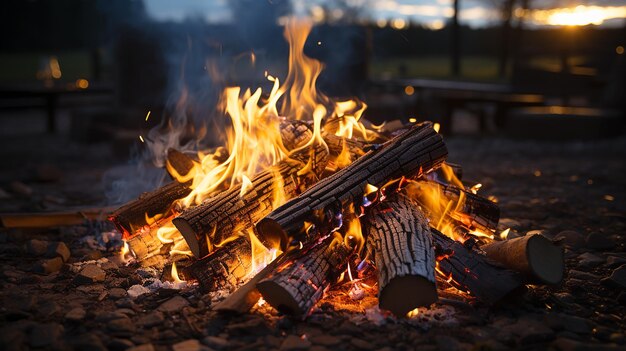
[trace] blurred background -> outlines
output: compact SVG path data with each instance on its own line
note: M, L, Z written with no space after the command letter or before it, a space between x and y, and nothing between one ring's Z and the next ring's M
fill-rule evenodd
M357 97L369 105L363 117L377 124L431 120L439 123L451 150L452 160L488 157L480 148L507 158L524 150L535 150L538 156L557 145L555 168L569 155L591 155L594 160L623 144L626 103L625 87L626 5L622 0L176 0L3 0L0 15L0 183L0 210L61 208L90 203L123 203L168 181L162 163L166 147L189 149L189 142L206 128L205 146L216 146L220 132L217 101L225 86L271 88L265 72L284 80L288 69L288 46L283 37L283 27L290 16L305 17L316 23L304 49L306 54L322 61L325 66L317 85L327 95L338 98ZM520 162L532 168L535 163L525 160ZM474 167L484 169L480 161Z

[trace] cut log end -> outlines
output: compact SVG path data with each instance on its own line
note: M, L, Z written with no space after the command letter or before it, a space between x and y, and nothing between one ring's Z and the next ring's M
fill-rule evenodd
M173 218L172 222L182 235L194 256L200 258L202 253L199 245L199 241L196 236L195 232L188 222L182 218L178 217L174 219Z
M258 283L256 287L267 303L268 303L281 313L292 315L302 315L307 312L302 310L301 305L288 290L275 281L270 280L266 280Z
M285 250L288 244L289 237L288 234L278 222L270 218L266 217L259 221L256 225L257 230L264 232L263 239L265 244L271 247L276 247L281 246L282 249Z
M399 317L407 316L406 314L417 307L426 307L437 301L438 297L435 283L424 277L413 275L406 275L408 276L397 277L391 280L379 293L380 308L387 310Z

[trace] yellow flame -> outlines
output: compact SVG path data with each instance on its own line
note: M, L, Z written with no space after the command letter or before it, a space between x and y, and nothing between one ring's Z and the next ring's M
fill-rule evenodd
M173 279L175 283L180 283L184 282L184 281L180 279L176 265L176 261L172 263L171 272L171 276Z
M435 132L439 133L441 125L438 123L434 123L433 128L435 131Z
M510 228L508 228L506 229L499 234L500 239L505 240L508 238L508 235L510 231Z
M473 194L477 194L477 193L482 186L482 184L480 183L478 183L476 184L470 188L470 190Z
M240 198L242 198L248 190L249 189L252 187L252 183L248 177L244 175L242 175L242 180L241 189L239 195Z
M406 317L409 318L414 318L418 316L419 314L419 308L415 308L407 313Z

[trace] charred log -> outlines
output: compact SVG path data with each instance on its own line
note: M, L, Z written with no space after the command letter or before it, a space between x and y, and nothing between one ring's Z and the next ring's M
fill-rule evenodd
M480 300L488 304L496 303L508 294L524 285L524 279L519 273L512 271L501 266L475 251L468 249L461 243L451 239L440 232L431 228L437 254L438 268L438 273L448 282L459 289L468 292Z
M194 167L194 161L190 157L179 151L175 149L170 148L167 152L167 161L166 168L173 180L180 180L180 177L183 177L189 174L189 173Z
M293 239L305 242L315 241L318 237L309 237L305 231L305 222L312 223L319 227L332 226L332 220L342 208L358 199L362 199L367 183L380 188L390 180L408 176L414 176L438 167L447 155L447 150L440 135L435 132L430 123L424 123L389 141L376 149L369 152L345 168L331 176L322 180L301 195L289 201L271 213L259 222L256 227L261 239L267 242L278 241L284 249ZM322 233L327 231L323 229L312 232Z
M410 311L418 307L427 306L437 301L437 291L435 283L435 252L427 219L407 197L401 195L377 205L367 216L365 231L367 238L368 257L373 257L378 271L379 295L379 307L388 310L398 316L405 316Z
M554 244L548 239L542 235L530 235L503 241L498 241L485 245L481 246L487 257L501 264L510 269L523 273L533 282L538 282L550 284L558 284L563 280L565 266L564 263L564 253L562 248Z
M265 300L273 307L282 312L299 316L306 315L310 310L322 297L324 291L346 268L348 260L352 250L345 246L342 239L339 239L335 236L327 239L307 250L303 250L302 254L294 260L289 260L278 267L272 275L260 281L257 285L258 290Z

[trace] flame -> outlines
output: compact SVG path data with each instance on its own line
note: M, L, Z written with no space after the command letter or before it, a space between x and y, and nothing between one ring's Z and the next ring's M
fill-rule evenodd
M261 270L268 264L272 262L278 256L279 252L277 249L269 249L263 245L263 244L257 237L254 233L254 231L250 229L248 233L251 245L251 250L252 256L251 260L252 264L252 268L250 274L254 274Z
M506 229L499 234L500 239L505 240L508 238L508 235L510 231L510 228L508 228Z
M173 279L175 284L176 283L183 283L184 281L179 278L181 277L179 277L176 265L176 261L172 263L171 272L171 276Z
M409 318L414 318L418 316L419 314L419 308L415 308L407 313L406 317Z

